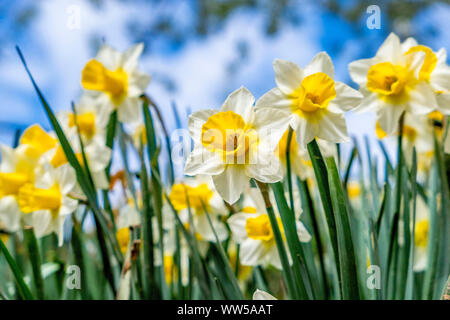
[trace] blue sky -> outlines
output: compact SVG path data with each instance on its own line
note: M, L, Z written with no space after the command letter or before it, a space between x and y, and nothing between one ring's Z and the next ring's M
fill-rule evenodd
M320 6L317 1L305 2L300 5L294 5L290 10L296 10L301 18L301 24L282 23L278 33L269 37L263 32L265 19L261 12L246 8L235 11L227 20L221 29L205 37L191 37L181 45L176 45L160 36L151 52L142 58L141 68L154 76L147 92L159 103L169 127L175 127L170 105L173 100L185 117L189 110L219 107L229 93L242 85L247 87L257 98L275 85L272 62L276 57L291 60L303 66L319 51L327 51L334 60L337 79L351 84L347 70L348 63L355 59L371 57L391 29L386 26L393 25L395 31L415 34L420 41L436 50L443 46L448 50L450 39L450 5L436 4L422 11L412 21L402 21L388 24L382 8L381 30L369 30L365 24L367 15L362 15L357 24L351 24ZM14 49L15 43L20 46L37 81L54 110L67 109L80 94L80 81L81 69L88 59L95 55L90 44L92 36L101 36L107 43L120 50L124 50L134 43L126 28L130 20L141 21L153 19L159 14L170 12L180 29L190 30L196 11L195 5L190 1L166 1L156 4L135 4L116 1L105 1L105 6L100 10L95 9L89 2L82 0L73 1L47 0L39 2L39 14L30 25L18 32L10 27L14 11L31 0L25 0L17 4L0 6L0 27L6 31L0 51L0 142L10 144L13 138L15 128L22 128L36 122L49 127L43 111ZM361 137L366 134L373 136L374 120L371 114L355 116L350 113L347 118L350 135ZM80 11L80 29L72 29L68 27L70 12L73 7ZM247 42L248 51L245 60L239 61L239 42ZM176 90L169 90L164 79L170 76ZM235 72L230 73L230 64Z

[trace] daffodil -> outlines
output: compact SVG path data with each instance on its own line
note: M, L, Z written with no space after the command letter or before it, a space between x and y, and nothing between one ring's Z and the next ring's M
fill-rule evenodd
M359 86L360 91L364 94L364 98L357 111L375 111L381 129L389 135L397 130L400 116L405 112L413 114L422 115L426 114L437 108L437 104L435 94L430 85L424 81L419 81L421 69L424 65L425 53L421 51L411 50L413 51L403 53L401 44L399 38L392 32L378 50L374 58L358 60L350 63L349 68L350 74L352 78Z
M125 254L128 248L130 239L131 239L130 234L130 227L132 227L140 225L140 214L134 205L133 201L130 201L124 205L120 207L116 225L117 230L116 235L120 248L123 254Z
M78 141L78 131L81 136L83 142L86 146L94 141L98 141L104 144L106 143L106 129L110 115L110 111L108 107L100 104L89 95L85 93L80 99L79 103L74 105L76 113L72 112L62 112L58 114L59 120L67 136L70 141Z
M87 162L96 188L101 189L109 189L109 183L106 176L105 169L110 163L112 152L111 148L107 147L101 140L93 140L90 144L84 146L84 150ZM58 144L55 148L47 152L42 158L41 162L44 164L50 165L54 168L57 168L68 163L68 161L62 146ZM71 145L77 159L82 166L85 166L85 164L81 148L79 142L75 139Z
M27 219L28 223L33 227L37 237L41 237L53 232L57 234L59 246L63 244L63 225L66 217L77 209L78 201L70 197L70 193L74 189L76 182L76 177L73 168L67 164L54 169L46 170L45 174L36 178L34 183L27 183L20 188L18 193L17 200L20 210L26 215L31 214Z
M84 89L101 105L108 107L112 110L117 110L119 121L126 122L133 122L139 120L142 114L140 97L144 92L150 80L148 75L138 70L138 60L143 50L143 44L141 43L132 47L123 53L116 50L107 45L103 45L98 52L96 57L88 62L83 69L81 83Z
M215 230L220 240L224 240L228 237L228 233L223 222L220 221L220 217L226 214L227 210L221 198L215 190L209 179L206 177L197 176L196 178L185 179L181 182L173 184L169 194L169 198L174 208L178 213L182 221L188 229L191 224L191 217L192 219L195 233L198 240L215 241L214 233L208 220L208 215Z
M344 116L344 112L355 108L360 102L362 96L359 92L341 82L334 81L334 69L331 59L324 51L315 56L309 64L303 69L292 62L278 59L273 62L277 87L271 90L261 97L256 103L256 110L280 109L286 111L286 117L284 121L288 123L296 133L296 138L299 145L305 150L307 144L317 137L330 142L344 142L348 140L347 128Z
M262 265L263 266L272 265L278 269L282 268L271 224L262 197L256 188L250 188L248 195L244 200L244 206L240 212L232 215L228 220L228 224L232 232L233 238L240 246L240 260L243 265L254 266ZM305 242L310 241L311 237L307 230L299 220L301 212L302 212L298 193L294 193L295 202L294 206L296 210L295 219L296 217L296 227L300 241ZM277 210L275 209L279 227L284 237L283 226ZM273 193L270 196L274 202Z
M431 48L423 45L419 45L415 39L410 37L401 44L402 52L406 54L417 52L421 52L425 55L423 64L420 69L418 78L419 80L429 84L433 90L436 96L437 110L446 115L450 115L450 67L446 64L447 54L445 48L442 48L435 53Z
M224 200L230 203L235 203L251 178L267 183L273 183L281 180L283 176L282 169L279 161L273 152L279 140L287 128L285 112L273 109L253 111L254 98L248 90L242 87L229 95L220 110L204 110L193 113L189 118L189 130L195 144L193 150L189 156L185 168L185 174L193 176L200 174L210 175L218 192Z

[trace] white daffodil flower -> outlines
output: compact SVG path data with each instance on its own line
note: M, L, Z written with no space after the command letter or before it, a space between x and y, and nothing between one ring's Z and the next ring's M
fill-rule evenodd
M330 142L342 142L349 141L344 113L356 107L360 102L362 94L343 83L334 80L334 68L330 57L324 52L319 52L303 70L293 62L278 59L273 62L277 87L264 94L256 103L256 110L279 109L287 111L287 116L284 121L288 123L296 133L296 138L299 145L305 150L307 144L317 137Z
M76 115L72 112L62 112L58 114L59 121L67 137L71 141L78 141L78 130L83 142L86 146L94 141L98 141L104 144L106 143L106 129L110 115L110 110L107 106L99 104L89 94L84 94L80 99L79 103L75 104Z
M276 298L270 294L262 290L258 289L257 288L253 295L252 299L255 300L277 300L277 298Z
M228 225L230 226L234 240L240 245L240 261L243 265L254 266L262 265L263 266L272 265L281 270L282 267L269 217L266 211L263 199L259 192L256 188L250 188L248 195L244 200L244 206L241 212L232 215L228 220ZM296 213L296 227L300 241L307 242L311 240L311 236L303 225L299 220L302 210L298 193L294 193L294 206ZM282 232L284 237L284 231L278 210L274 207L278 222L279 227ZM271 192L270 196L273 204L275 200Z
M402 52L406 54L417 52L423 52L425 56L423 64L420 69L419 74L419 80L429 84L432 88L436 95L437 110L446 115L450 115L450 67L446 64L447 54L445 48L442 48L435 53L431 48L423 45L419 45L415 39L410 37L401 44Z
M17 198L20 210L25 214L32 214L26 221L33 227L37 237L41 237L54 232L58 235L58 242L61 247L63 240L63 226L65 218L77 209L78 202L68 195L74 189L76 182L76 176L73 168L67 164L55 169L49 169L41 176L36 178L34 183L27 183L20 188Z
M119 212L117 219L116 226L117 230L116 235L117 241L118 239L119 247L124 255L127 251L131 237L130 234L130 227L141 225L140 214L136 207L133 200L120 207Z
M88 62L83 69L81 83L84 89L100 104L112 110L117 110L119 121L127 123L137 121L142 117L141 102L139 96L143 94L150 81L150 76L138 70L138 60L145 46L141 43L132 47L123 53L116 50L107 45L103 45L98 52L96 57Z
M169 194L169 199L184 225L189 229L191 224L191 218L189 215L189 208L191 212L195 232L197 240L214 241L216 240L212 229L208 220L208 213L215 231L220 241L224 240L228 237L228 233L223 222L220 221L220 216L227 214L227 210L221 198L215 190L210 180L205 177L197 176L195 179L186 179L179 183L173 185ZM169 221L173 221L173 212L171 216ZM206 207L207 212L204 211Z
M84 150L88 164L95 186L99 189L109 189L109 184L105 170L110 162L112 154L112 150L104 144L106 143L100 139L92 140L90 144L84 146ZM67 158L60 144L55 147L42 156L41 160L42 168L50 165L54 168L57 168L68 163ZM84 161L80 144L78 138L75 138L71 143L72 148L80 164L84 167Z
M418 51L414 51L403 53L401 44L399 38L392 32L378 50L375 58L358 60L349 64L349 69L351 77L359 86L360 91L364 94L364 98L357 111L375 111L380 127L389 135L395 132L398 128L399 119L403 112L421 115L429 113L437 108L437 104L435 94L430 85L423 81L419 81L420 72L424 63L425 53Z
M242 87L229 95L220 110L204 110L193 113L189 118L189 130L195 144L193 150L189 156L185 168L185 174L193 176L200 174L210 175L218 192L225 201L232 204L238 200L250 178L266 183L273 183L281 180L283 176L281 165L278 159L273 152L279 140L287 128L286 116L284 111L271 109L259 110L255 112L253 108L254 98L246 88Z

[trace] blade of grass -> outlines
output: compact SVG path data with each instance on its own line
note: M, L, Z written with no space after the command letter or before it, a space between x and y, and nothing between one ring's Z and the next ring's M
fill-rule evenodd
M337 235L339 250L341 287L342 299L359 299L357 271L354 247L348 212L345 200L345 196L338 171L333 157L331 157L326 159L329 176L329 181L330 191L337 230Z
M325 162L323 158L316 140L315 139L308 144L308 150L313 167L314 171L325 216L328 228L328 233L330 237L331 245L334 254L334 258L338 275L340 275L340 267L339 256L338 241L337 237L335 215L333 211L333 208L331 199L327 168Z
M37 240L34 233L34 229L31 227L24 227L24 235L26 246L28 249L29 256L32 268L32 273L38 299L42 300L45 298L44 287L44 282L41 271L41 259L40 252Z
M24 280L23 275L18 266L16 262L11 255L2 240L0 238L0 250L3 254L14 276L15 281L17 286L18 292L21 298L25 300L33 300L34 298L29 288L26 284Z
M313 299L315 295L311 282L311 278L307 269L304 252L298 237L296 225L295 215L289 207L284 196L284 190L281 182L270 184L274 193L287 241L289 250L293 261L293 276L302 299Z
M267 184L257 181L256 182L264 200L266 208L267 213L271 224L277 247L283 270L282 274L283 274L284 281L288 291L288 295L293 299L299 299L301 295L298 291L298 288L294 284L294 279L291 267L290 266L283 239L278 225L278 221L275 215L272 204L271 205Z

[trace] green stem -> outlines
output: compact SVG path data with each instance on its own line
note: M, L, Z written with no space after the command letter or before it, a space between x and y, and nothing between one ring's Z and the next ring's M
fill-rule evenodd
M287 288L288 294L291 298L296 299L300 296L299 295L294 284L293 276L284 244L283 238L279 228L277 219L274 212L273 207L270 200L267 184L259 181L256 181L261 193L265 203L266 209L273 231L278 251L283 269L283 276L285 284Z
M24 230L25 241L27 245L29 254L30 262L31 260L33 278L35 285L37 293L37 297L42 300L45 298L44 291L44 282L42 277L41 268L41 260L39 246L32 227L25 227Z

